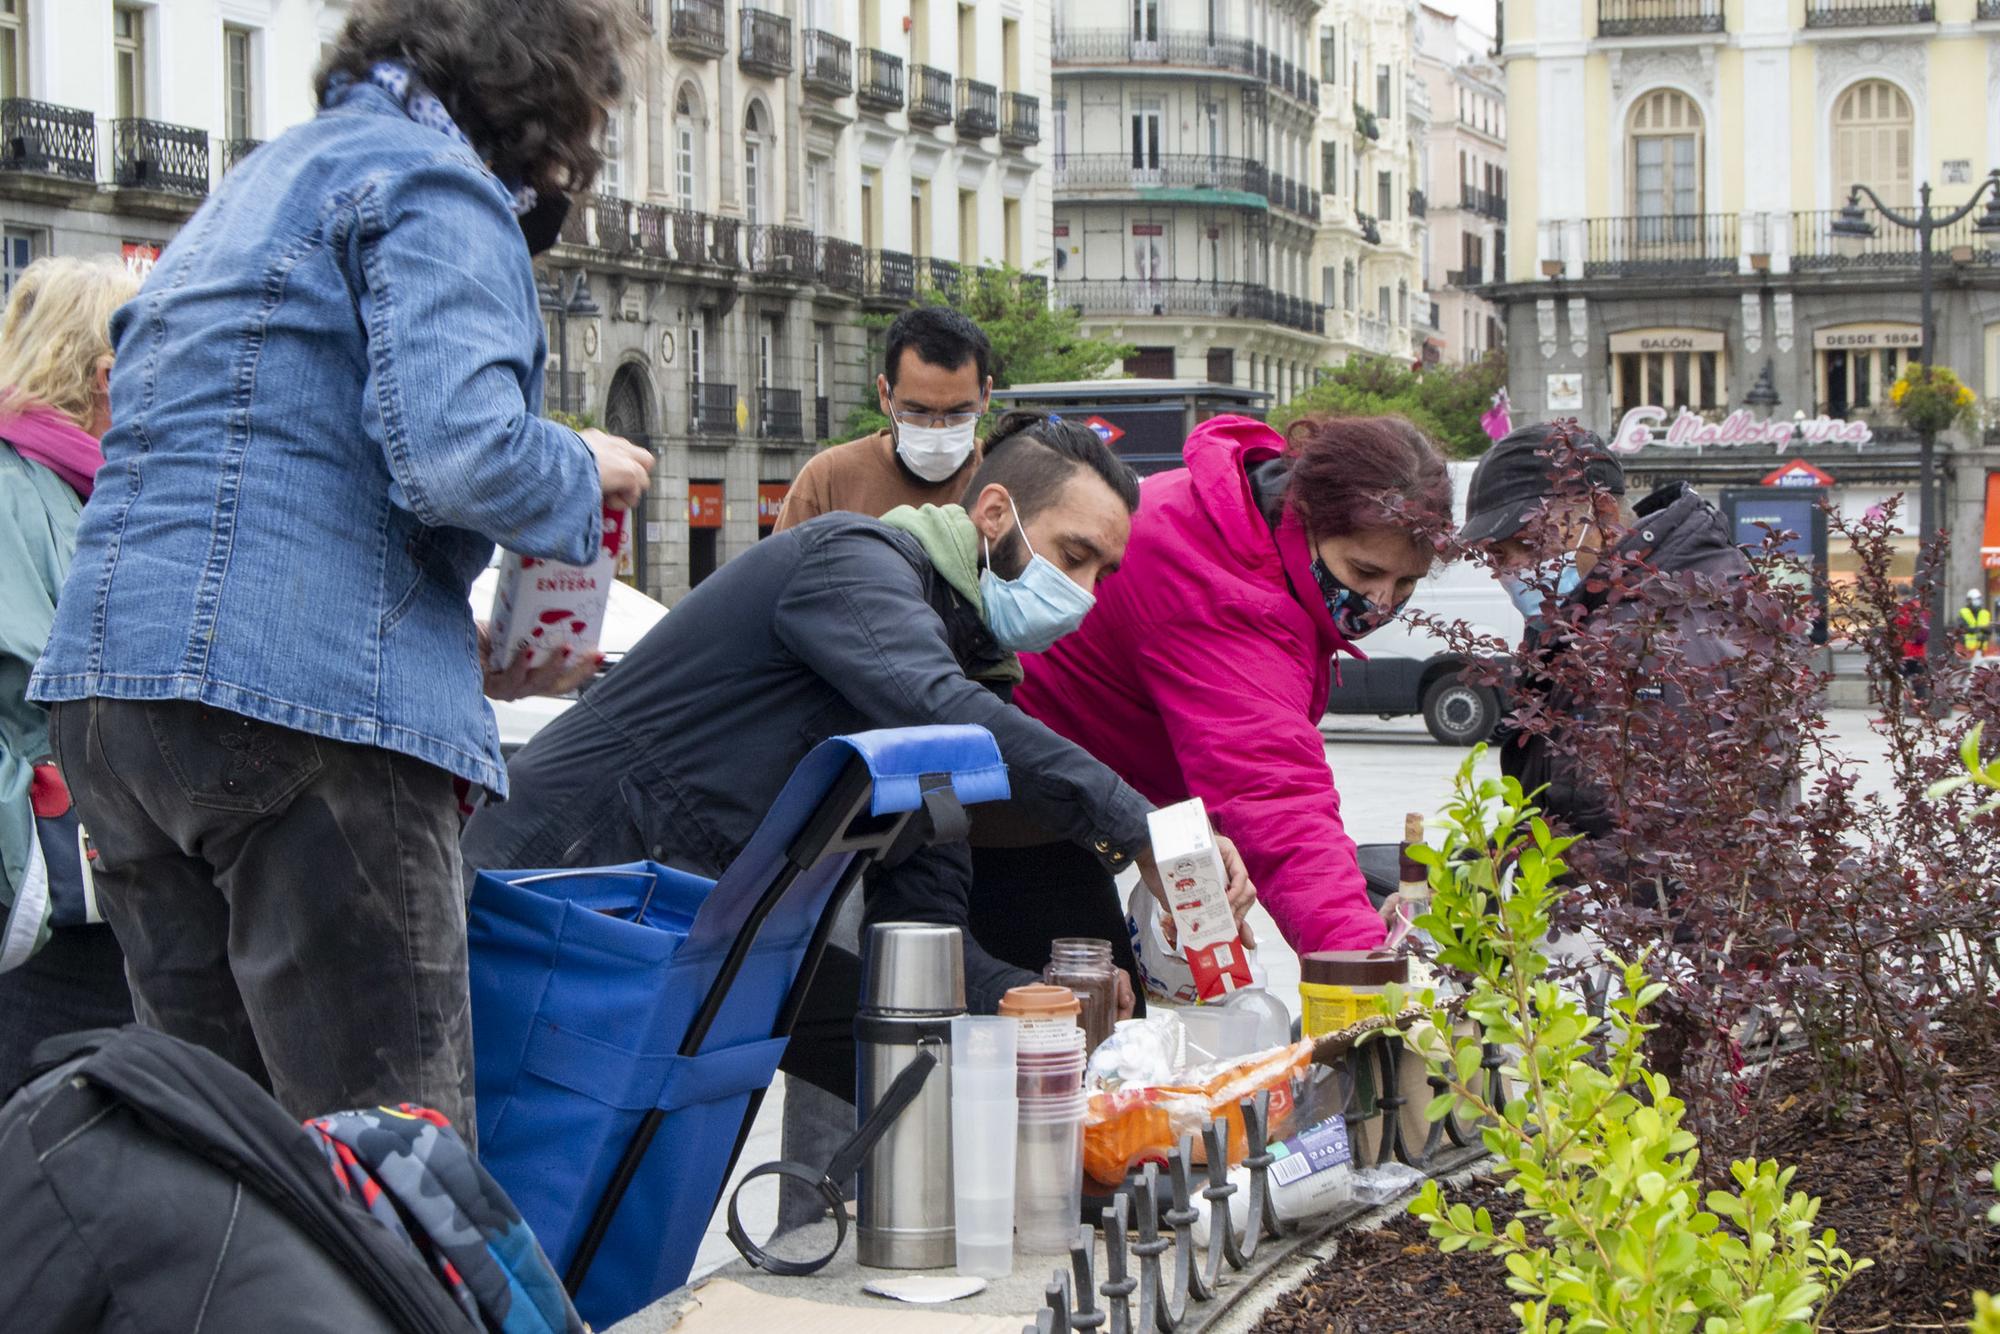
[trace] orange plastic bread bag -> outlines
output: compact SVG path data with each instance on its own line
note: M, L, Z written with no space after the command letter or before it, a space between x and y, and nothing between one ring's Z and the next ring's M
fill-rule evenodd
M1133 1169L1148 1161L1162 1162L1185 1133L1195 1135L1195 1162L1207 1162L1201 1131L1217 1114L1226 1118L1229 1132L1228 1162L1235 1166L1247 1153L1247 1137L1239 1105L1259 1091L1271 1092L1268 1138L1277 1139L1289 1124L1293 1107L1292 1085L1311 1063L1314 1044L1309 1040L1187 1070L1166 1084L1124 1086L1090 1094L1085 1118L1084 1163L1086 1174L1100 1186L1115 1187Z

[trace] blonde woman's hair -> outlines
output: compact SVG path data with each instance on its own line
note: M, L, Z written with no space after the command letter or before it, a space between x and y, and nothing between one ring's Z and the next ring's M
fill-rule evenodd
M85 428L91 421L96 370L101 360L112 355L109 328L112 313L139 291L139 282L121 262L50 256L33 262L16 280L0 321L0 410L16 409L25 400L46 406Z

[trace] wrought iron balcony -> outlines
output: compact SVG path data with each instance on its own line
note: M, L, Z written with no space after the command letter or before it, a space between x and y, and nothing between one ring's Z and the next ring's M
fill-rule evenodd
M663 259L673 258L670 243L670 210L662 206L646 203L635 203L631 208L630 215L632 246L639 253L647 257Z
M900 110L903 105L904 70L901 57L870 48L863 48L860 53L857 103L865 110L884 113Z
M1246 158L1209 156L1205 154L1165 154L1137 166L1129 153L1069 154L1053 159L1054 183L1058 189L1076 192L1129 193L1154 187L1199 188L1236 191L1259 196L1267 195L1270 177L1262 162Z
M1726 274L1736 272L1739 260L1737 215L1690 215L1604 217L1586 221L1585 277L1676 276L1698 274Z
M1936 20L1935 5L1924 0L1914 3L1884 3L1879 0L1806 0L1806 24L1808 28L1826 27L1885 26L1932 23Z
M853 48L847 40L834 34L815 29L807 29L803 35L803 60L802 83L806 91L832 100L854 93Z
M1598 0L1598 32L1601 37L1626 37L1718 33L1724 31L1724 0Z
M791 226L759 224L749 227L748 255L750 271L764 277L787 278L800 282L813 281L817 272L817 240L809 230Z
M948 299L955 299L961 294L964 269L956 262L933 257L924 262L923 275L927 290L934 292Z
M262 145L265 141L257 139L234 139L225 141L223 145L223 171L225 175L232 170L254 150Z
M671 0L668 42L669 49L677 54L700 59L717 59L726 52L725 17L722 0Z
M595 216L595 242L598 248L613 256L630 253L634 248L632 204L618 197L604 194L592 194L587 204Z
M878 250L868 253L864 295L868 298L890 303L906 303L914 299L916 291L916 261L909 253Z
M119 188L138 189L198 197L207 194L210 176L208 135L203 130L144 119L113 120L113 181Z
M698 434L734 436L737 432L736 406L736 385L695 379L690 382L690 432Z
M1054 285L1058 301L1090 314L1237 319L1274 323L1303 332L1316 331L1316 308L1304 298L1284 295L1258 284L1201 280L1162 280L1122 279L1064 281Z
M792 71L792 21L783 15L745 5L740 11L739 64L745 71L780 78Z
M758 390L757 399L758 435L763 438L795 440L805 438L801 390L764 387Z
M1136 40L1128 28L1088 30L1058 30L1052 40L1052 62L1056 65L1154 65L1213 70L1264 78L1268 62L1258 62L1264 51L1243 38L1214 37L1200 30L1165 30L1154 39Z
M950 123L953 118L952 91L953 77L948 72L928 65L912 64L911 69L911 83L907 116L912 124L935 127Z
M1863 205L1863 212L1874 228L1873 235L1844 244L1832 226L1843 210L1800 211L1792 215L1791 267L1795 271L1823 271L1898 268L1917 269L1921 259L1917 233L1888 221L1873 206ZM1986 249L1975 227L1976 213L1933 233L1934 256L1939 263L1953 251L1970 254L1970 262L1990 274L1992 266L2000 265L2000 256Z
M1469 288L1481 285L1484 277L1482 267L1475 266L1446 272L1446 286L1454 288Z
M1507 214L1506 195L1468 185L1462 187L1462 207L1481 216L1498 221L1505 221Z
M710 217L708 221L709 238L708 257L710 263L726 268L737 269L742 267L740 240L741 223L735 218Z
M1979 20L1991 20L2000 19L2000 0L1978 0L1976 16Z
M669 210L667 221L667 233L673 258L684 263L708 263L708 217L699 211L688 209Z
M1036 96L1015 92L1008 92L1002 101L1002 116L999 133L1003 145L1012 148L1024 148L1039 144L1039 100Z
M94 187L97 169L97 139L94 116L88 111L22 98L0 100L0 171L25 173L53 177Z
M1427 197L1422 190L1413 189L1409 191L1408 210L1411 217L1416 218L1427 218Z
M830 400L825 396L817 396L814 401L814 439L824 441L831 438L831 427Z
M864 289L866 266L865 252L857 243L835 238L819 238L818 243L818 276L821 284L831 290L854 296L860 296Z
M996 134L999 128L998 91L993 85L970 79L960 79L958 87L957 131L961 137L975 139L983 138Z

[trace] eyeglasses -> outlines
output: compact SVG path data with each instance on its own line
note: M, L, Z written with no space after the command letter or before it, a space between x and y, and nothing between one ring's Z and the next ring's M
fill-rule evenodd
M976 422L981 414L977 411L950 413L923 413L894 410L892 402L892 415L896 424L921 429L936 429L959 428Z

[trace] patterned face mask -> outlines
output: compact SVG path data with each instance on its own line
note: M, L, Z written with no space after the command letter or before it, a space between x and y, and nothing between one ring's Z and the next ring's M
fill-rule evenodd
M1319 556L1315 555L1311 563L1311 571L1338 632L1349 641L1359 640L1394 619L1401 611L1408 599L1386 608L1375 605L1364 595L1346 586L1329 568Z

